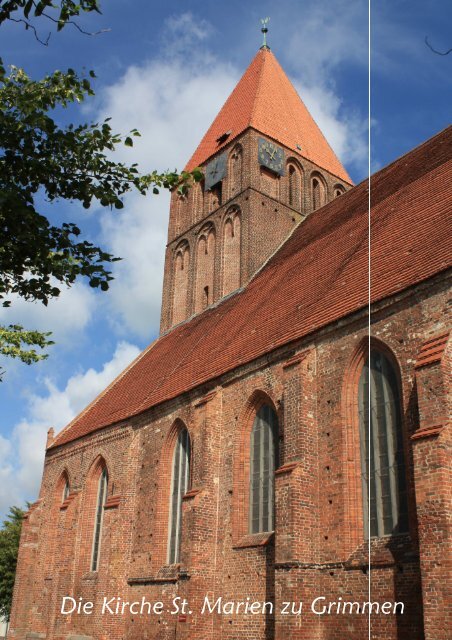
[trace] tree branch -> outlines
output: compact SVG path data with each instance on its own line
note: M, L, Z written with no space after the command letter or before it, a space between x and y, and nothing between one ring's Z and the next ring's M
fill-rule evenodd
M36 29L33 25L26 20L22 18L23 19L18 19L11 17L7 19L16 23L23 23L25 26L25 30L32 30L37 41L41 44L47 47L51 36L51 33L49 33L45 41L40 38Z
M72 25L81 33L85 35L92 36L99 35L103 33L109 32L112 30L109 28L105 28L95 32L90 32L86 31L79 26L75 21L69 20L64 21L64 25L68 25L68 24ZM51 21L56 24L60 24L63 22L55 18L44 12L41 15L45 17Z
M437 50L429 43L428 38L426 35L425 40L425 44L429 47L432 52L436 54L442 56L446 56L448 55L452 52L452 48L451 48L446 51L442 52Z

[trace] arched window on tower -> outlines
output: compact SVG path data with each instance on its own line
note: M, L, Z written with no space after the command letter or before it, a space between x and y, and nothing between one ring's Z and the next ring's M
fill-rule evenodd
M187 315L187 300L188 292L189 270L190 255L188 243L184 243L176 251L176 256L174 266L174 287L173 302L172 323L176 324L186 319Z
M387 357L380 350L372 349L364 364L359 381L359 412L361 459L365 531L367 536L376 537L408 531L406 480L399 386L395 368Z
M98 567L101 541L104 510L104 505L106 500L108 484L108 473L105 466L99 476L98 485L96 507L95 516L93 542L91 566L91 571L97 571Z
M189 487L190 475L190 437L187 429L183 428L179 432L173 455L169 524L168 549L168 563L173 564L179 562L180 551L182 503L182 499Z
M215 261L215 233L213 227L204 230L201 234L198 243L197 252L196 273L195 306L195 312L197 313L203 310L213 302L214 273Z
M311 181L312 187L312 209L316 210L321 207L326 203L326 188L324 183L322 179L319 175L314 176Z
M274 476L278 463L278 420L275 411L269 405L263 404L257 412L252 428L250 446L250 480L249 533L268 532L273 531L274 527Z
M295 209L300 211L302 207L301 197L302 193L301 183L302 183L300 170L294 164L289 164L288 169L288 200L289 206Z
M222 294L226 295L240 287L241 265L241 222L239 214L235 213L232 217L228 217L224 225L223 238L223 283Z
M241 145L237 145L232 151L230 155L229 164L229 178L230 188L229 190L231 198L242 190L242 167L243 153Z
M345 189L342 185L338 184L334 186L333 190L334 196L335 198L341 196L344 192L345 194Z

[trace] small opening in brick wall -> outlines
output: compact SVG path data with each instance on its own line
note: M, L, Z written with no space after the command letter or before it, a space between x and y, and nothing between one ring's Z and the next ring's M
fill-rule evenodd
M328 535L325 535L324 538L326 540L328 540Z
M334 576L334 571L330 571L329 574L330 572L330 576Z
M328 472L330 470L330 466L326 466L325 468Z
M328 502L330 503L328 504L330 504L334 503L333 502L332 498L331 500L330 498Z

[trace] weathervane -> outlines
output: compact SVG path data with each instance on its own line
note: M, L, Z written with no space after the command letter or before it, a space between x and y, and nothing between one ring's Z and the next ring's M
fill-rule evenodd
M262 28L261 26L261 31L263 34L263 44L261 48L269 48L267 44L266 37L267 31L268 33L268 29L267 25L271 18L267 17L263 19L261 19Z

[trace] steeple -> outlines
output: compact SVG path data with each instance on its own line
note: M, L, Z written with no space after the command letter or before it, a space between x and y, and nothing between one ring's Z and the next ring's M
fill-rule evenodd
M265 41L213 122L186 166L187 171L200 165L205 177L203 183L194 185L187 197L172 195L165 266L161 322L161 332L165 331L243 287L267 259L290 234L294 226L330 200L344 193L351 186L351 180Z
M300 155L339 178L351 184L351 180L347 172L328 143L271 50L267 47L261 47L213 122L186 166L187 171L201 165L248 128L252 128ZM229 131L230 135L222 142L222 136Z

